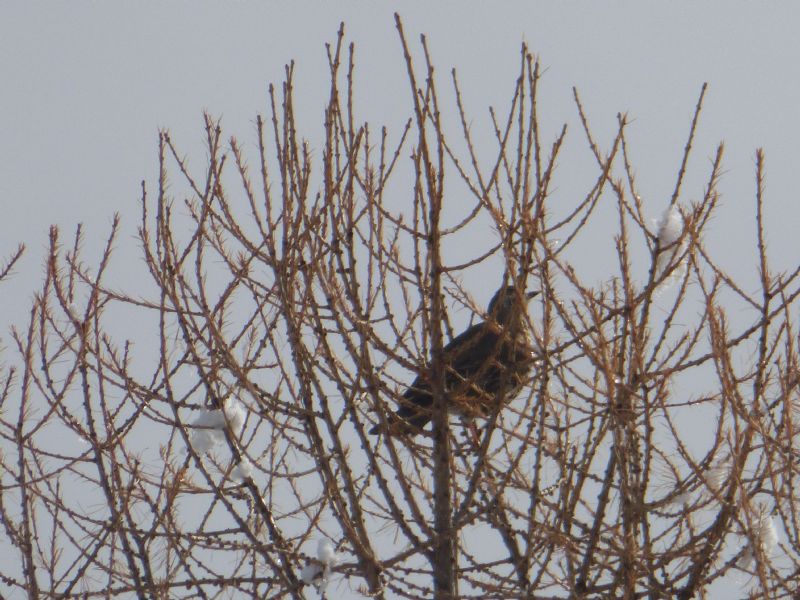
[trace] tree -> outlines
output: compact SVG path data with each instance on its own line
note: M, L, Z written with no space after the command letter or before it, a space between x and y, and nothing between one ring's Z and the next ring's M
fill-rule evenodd
M402 132L377 131L355 115L354 46L345 47L343 27L329 50L330 84L321 150L302 138L293 108L293 64L280 90L270 88L271 116L257 119L257 161L252 168L235 137L225 143L220 122L205 117L208 160L200 174L191 169L166 131L159 136L161 174L154 196L143 183L139 237L151 284L120 292L106 284L120 225L116 218L97 266L83 259L81 227L66 250L59 231L51 230L45 280L24 329L12 329L12 360L2 378L2 545L16 554L15 571L0 576L5 588L35 597L299 597L349 588L374 597L705 598L716 582L740 573L754 596L798 597L797 408L796 308L799 272L771 273L762 223L765 157L756 154L755 214L761 290L754 295L720 266L702 237L718 207L723 148L717 148L702 199L689 204L682 187L706 87L700 94L675 187L657 227L649 223L636 185L624 114L606 151L594 137L576 91L575 102L596 167L596 180L581 199L567 207L552 200L566 127L552 140L542 140L537 102L541 67L525 45L506 116L490 111L497 144L489 163L478 157L455 70L448 114L458 114L461 130L446 130L437 80L424 36L420 69L398 18L397 27L407 67L411 115ZM535 360L534 377L475 428L448 418L443 346L484 312L485 304L502 281L540 291L524 318ZM430 379L434 403L429 434L413 436L370 435L396 409L408 384L421 373ZM598 285L580 271L586 239L611 239L616 273ZM152 329L132 344L114 334L121 318ZM177 211L170 172L187 195ZM746 326L732 325L728 312L746 308ZM686 421L708 420L704 440Z

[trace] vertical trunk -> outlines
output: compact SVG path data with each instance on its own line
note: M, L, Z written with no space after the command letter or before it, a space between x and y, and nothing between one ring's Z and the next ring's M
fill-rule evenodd
M450 462L449 425L447 399L445 388L445 367L443 359L443 339L442 332L443 312L440 281L439 215L441 208L441 196L437 194L431 196L430 218L431 230L430 237L431 289L430 332L432 359L431 371L433 398L433 412L432 416L434 441L433 454L434 471L433 476L434 494L434 525L435 537L432 549L432 562L434 585L434 599L443 599L455 598L455 547L452 526L451 467Z

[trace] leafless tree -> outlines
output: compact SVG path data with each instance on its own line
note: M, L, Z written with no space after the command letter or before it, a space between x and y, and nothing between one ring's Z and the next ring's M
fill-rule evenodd
M257 153L252 157L207 116L207 164L193 170L166 131L159 136L160 180L142 188L139 240L150 281L131 281L122 291L107 283L121 239L116 218L99 262L83 256L81 227L70 241L51 229L46 275L24 326L13 328L0 381L2 460L0 520L5 569L0 585L10 597L338 597L347 593L384 598L707 598L721 581L738 580L742 597L800 598L798 474L797 306L800 268L781 274L771 270L763 225L764 155L756 153L754 254L761 288L754 294L721 265L703 239L717 209L724 148L717 149L701 199L689 202L683 185L706 87L700 94L671 198L645 206L637 191L626 116L619 115L615 134L605 146L594 136L576 91L574 103L584 129L569 138L587 146L597 166L593 182L575 202L553 201L566 126L552 139L542 139L537 103L541 66L524 45L507 109L489 112L496 143L490 161L478 155L456 75L437 77L425 40L410 44L398 17L396 25L407 68L410 119L398 132L360 122L354 107L354 45L345 45L343 28L329 49L330 87L321 142L306 141L294 116L292 64L281 87L270 89L270 113L257 119ZM481 321L494 290L506 283L540 292L523 316L535 368L521 390L479 421L448 419L446 344L471 323ZM386 428L412 379L431 380L433 424L421 435L387 435ZM586 248L610 247L608 273L585 273ZM137 330L132 342L118 335L127 323ZM458 115L455 130L442 115Z

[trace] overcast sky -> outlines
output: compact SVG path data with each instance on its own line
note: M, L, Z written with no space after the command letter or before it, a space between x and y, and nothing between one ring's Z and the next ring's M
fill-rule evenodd
M266 110L266 84L281 81L285 62L296 59L298 111L313 146L320 127L326 81L325 42L334 40L339 21L345 20L348 38L356 43L359 115L375 123L401 124L408 113L408 89L399 69L402 58L390 8L372 3L114 3L3 3L0 9L0 187L2 207L0 255L6 254L21 240L31 248L19 271L36 270L49 223L68 227L82 221L90 234L103 236L113 211L131 217L124 223L132 235L140 180L155 181L157 129L168 128L187 155L202 161L202 110L222 118L226 132L252 144L255 114ZM525 39L547 69L542 86L542 121L554 132L566 121L575 142L580 142L571 88L577 86L600 139L608 145L618 112L626 110L634 121L630 130L641 191L656 218L672 189L693 106L704 80L710 84L687 195L700 195L708 167L700 158L711 157L719 140L726 143L726 175L721 185L727 210L720 215L719 228L748 227L731 221L738 210L752 215L753 151L760 145L767 151L770 245L791 244L793 229L788 213L796 216L793 177L800 154L798 143L800 94L796 66L800 50L796 27L800 13L789 2L750 3L552 2L503 3L500 12L493 3L405 2L400 10L410 40L425 32L441 75L457 67L471 116L485 124L488 106L507 103L518 65L519 43ZM21 295L33 282L20 276L15 280ZM571 167L561 162L562 177Z
M687 199L700 197L717 143L726 142L725 175L720 186L724 205L712 228L716 246L746 279L757 263L753 251L754 153L757 146L766 149L769 244L778 269L796 265L798 209L795 180L800 160L799 7L791 2L403 2L392 8L381 3L153 2L2 2L0 13L0 258L8 255L22 241L29 249L13 280L2 287L0 337L7 343L8 325L23 318L43 271L41 263L50 223L69 230L78 222L86 224L88 250L107 235L112 213L123 213L123 236L117 248L123 259L139 260L135 235L141 179L156 187L157 130L165 127L195 166L204 161L202 111L222 117L226 132L252 145L255 114L267 112L267 83L281 81L287 61L296 60L296 95L302 132L316 148L320 146L321 116L327 94L327 68L324 43L333 41L340 21L345 21L347 38L356 43L359 118L396 128L408 117L408 91L392 12L399 9L410 41L425 32L438 70L445 78L452 66L458 70L467 107L476 121L487 119L489 105L504 105L510 97L519 62L519 44L525 40L545 65L540 116L551 137L566 121L577 146L581 145L571 87L577 86L600 141L608 148L618 112L628 112L633 121L629 130L640 188L651 218L660 216L672 191L694 106L703 82L710 83L686 189ZM558 170L562 181L571 179L571 164L562 158Z

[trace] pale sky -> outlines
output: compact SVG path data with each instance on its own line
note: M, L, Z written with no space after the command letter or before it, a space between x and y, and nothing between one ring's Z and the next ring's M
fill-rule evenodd
M710 84L685 187L685 200L701 197L717 143L726 142L725 174L720 185L723 206L710 229L709 244L725 257L723 263L756 287L754 241L754 154L757 146L766 149L768 241L777 271L797 265L798 207L795 178L800 160L799 6L789 2L404 2L393 5L367 2L180 2L2 2L0 15L0 258L8 256L20 241L29 247L12 280L1 287L0 341L9 346L8 326L21 323L43 273L42 260L50 224L60 225L67 237L79 221L87 228L86 256L97 256L115 211L124 215L117 257L135 273L142 268L135 236L141 179L156 189L158 130L165 127L196 167L204 162L202 111L221 117L226 132L253 148L255 115L267 113L267 84L281 82L286 62L295 59L297 108L302 134L318 148L328 80L324 43L334 41L340 20L345 22L347 39L356 45L357 115L379 127L385 123L396 133L409 114L409 91L392 12L400 12L408 39L416 45L420 33L425 33L444 85L453 66L458 70L465 102L478 128L487 126L489 105L506 107L518 69L520 43L525 40L547 69L541 84L540 117L548 140L567 122L571 144L559 161L558 192L569 197L571 177L581 182L575 189L586 190L583 167L590 166L572 98L572 86L577 86L601 146L607 149L616 128L616 113L627 112L632 120L628 133L645 208L653 219L659 218L671 195L694 107L703 82ZM477 288L476 297L483 302L489 298ZM586 266L603 273L602 264Z
M367 2L313 3L116 2L3 3L0 7L0 195L4 217L0 223L0 256L23 240L30 249L14 281L15 301L23 300L40 275L40 256L49 223L69 228L82 221L91 235L102 237L115 210L129 217L123 224L133 235L141 179L154 183L157 131L165 127L188 156L202 151L202 110L222 118L226 132L246 143L254 142L254 115L265 112L267 83L281 81L285 63L295 59L298 112L312 146L319 133L327 74L324 43L334 40L339 21L345 20L348 38L356 43L357 113L365 120L395 128L407 117L408 95L391 7ZM452 66L458 70L467 106L477 124L487 125L489 105L506 106L518 67L519 45L525 39L547 69L541 88L541 120L552 135L567 121L573 148L585 155L570 88L577 86L600 142L609 145L618 112L627 112L634 122L627 132L637 159L638 184L654 219L659 216L673 186L693 107L703 81L710 83L698 137L694 165L685 187L687 198L699 196L708 170L701 157L712 157L716 143L726 141L726 174L720 187L726 208L718 217L718 229L753 237L749 224L736 221L736 212L752 208L754 150L761 145L767 152L768 220L775 257L790 249L797 212L792 180L800 155L798 143L800 92L796 68L800 45L796 30L800 10L791 3L687 2L510 2L501 4L473 2L404 2L398 6L411 42L424 32L445 85ZM731 265L754 264L749 247L731 247ZM562 174L576 169L563 158L558 164Z

